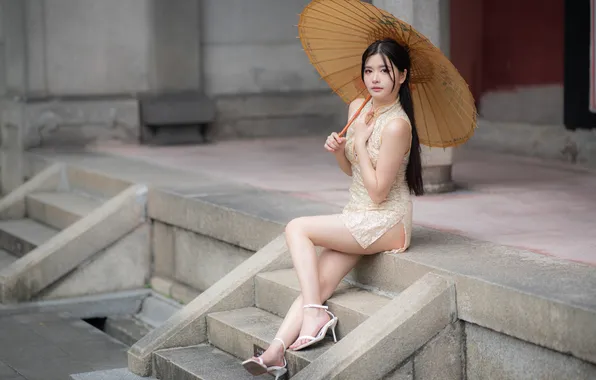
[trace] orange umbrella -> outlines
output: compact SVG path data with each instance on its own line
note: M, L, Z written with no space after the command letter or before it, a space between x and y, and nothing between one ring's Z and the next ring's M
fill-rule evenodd
M312 0L301 13L298 28L303 48L310 60L321 76L338 95L348 104L358 97L371 98L361 78L361 64L362 54L374 41L390 37L409 50L411 62L411 88L419 139L422 144L432 147L449 147L464 143L472 136L476 125L476 110L473 97L466 82L452 64L430 40L415 30L412 26L389 13L370 4L357 0ZM366 103L366 102L350 120L339 135L343 135Z

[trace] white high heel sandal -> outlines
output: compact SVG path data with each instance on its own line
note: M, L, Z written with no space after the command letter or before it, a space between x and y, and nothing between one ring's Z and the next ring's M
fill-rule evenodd
M287 362L284 356L284 362L284 366L273 366L267 367L263 362L262 357L257 357L256 359L252 358L247 360L242 363L243 367L251 374L254 376L262 375L266 373L270 374L275 376L275 380L277 380L287 372ZM286 346L282 339L276 337L273 341L277 340L281 342L284 350L283 353L285 354L286 350Z
M297 338L297 340L308 339L309 341L295 348L291 349L293 351L297 351L310 346L324 339L329 328L333 329L332 330L334 342L337 342L335 330L336 324L337 326L338 318L334 314L328 311L328 307L320 305L312 304L308 304L303 306L305 308L314 308L323 309L331 318L319 331L316 336L301 336Z

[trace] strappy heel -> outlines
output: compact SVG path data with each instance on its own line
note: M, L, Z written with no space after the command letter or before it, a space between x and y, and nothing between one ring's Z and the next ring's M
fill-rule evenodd
M254 376L262 375L267 373L275 376L275 380L277 380L287 372L287 362L284 356L284 362L284 366L273 366L267 367L263 362L261 356L256 358L252 358L247 360L242 363L243 367L251 374ZM276 337L273 341L277 340L281 342L283 347L283 353L285 354L286 350L286 346L282 339Z
M291 350L296 351L303 349L312 345L324 339L329 328L331 328L333 336L334 342L338 342L337 341L335 330L336 324L337 326L338 318L334 314L328 311L328 307L320 305L313 304L309 304L302 306L305 308L314 308L323 309L331 318L325 325L321 327L316 336L299 336L296 340L308 339L309 341Z

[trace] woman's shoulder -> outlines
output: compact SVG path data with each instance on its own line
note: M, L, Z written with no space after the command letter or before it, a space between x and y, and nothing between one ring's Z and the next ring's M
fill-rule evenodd
M350 103L349 108L349 116L351 117L363 104L366 100L365 98L361 97L355 99Z

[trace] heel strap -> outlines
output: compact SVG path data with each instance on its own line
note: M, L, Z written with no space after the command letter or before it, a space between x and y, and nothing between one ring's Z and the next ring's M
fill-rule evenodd
M276 337L272 340L276 341L274 340L280 341L283 347L284 351L285 354L286 350L286 346L283 340L277 337Z
M328 306L319 305L315 304L306 304L308 305L304 305L303 308L315 308L327 310L328 308Z

